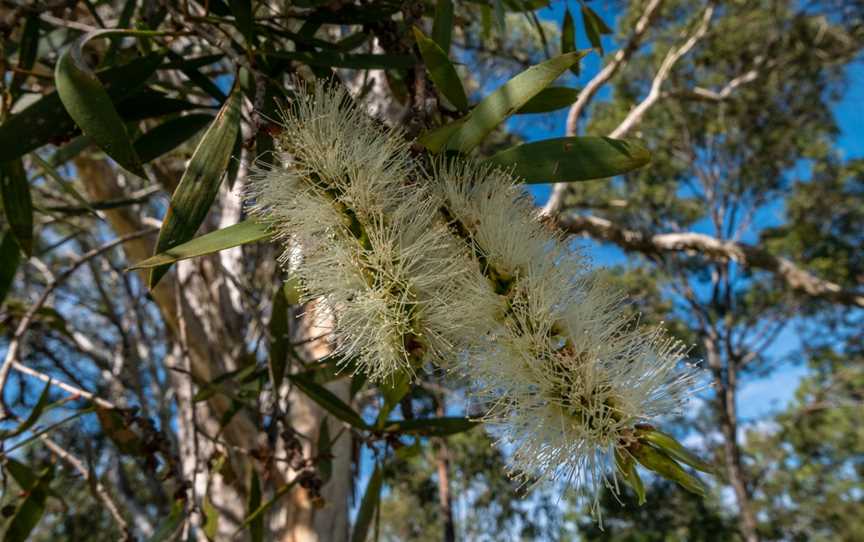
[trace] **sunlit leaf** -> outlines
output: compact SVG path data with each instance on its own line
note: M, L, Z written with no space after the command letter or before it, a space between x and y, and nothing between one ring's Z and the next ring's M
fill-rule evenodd
M566 87L549 87L540 92L519 109L515 114L532 114L545 113L561 109L569 106L577 100L580 92L578 89Z
M237 85L201 139L173 195L157 241L155 251L157 255L175 248L193 238L208 212L216 196L224 173L228 164L235 140L239 134L241 93ZM152 290L169 268L169 264L155 267L151 270L149 284Z
M642 144L635 140L619 140L602 137L566 137L546 140L518 145L502 151L490 158L488 162L507 168L526 183L569 182L611 177L642 167L650 161L650 153Z
M176 262L182 260L201 256L268 238L271 234L262 223L251 220L248 220L205 234L134 264L129 269L151 268Z
M527 69L510 80L483 99L465 118L464 123L448 140L446 148L465 153L476 147L491 132L500 124L526 104L531 99L557 79L562 73L577 62L585 54L581 52L573 52L561 55Z

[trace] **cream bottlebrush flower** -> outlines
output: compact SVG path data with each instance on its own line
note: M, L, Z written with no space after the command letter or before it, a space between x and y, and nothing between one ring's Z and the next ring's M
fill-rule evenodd
M511 471L525 480L564 480L595 491L604 483L616 491L616 454L626 459L639 443L639 425L677 411L695 387L696 372L677 369L684 352L680 344L664 335L662 330L644 331L624 315L623 297L592 273L581 257L536 219L527 197L507 172L468 162L437 164L433 177L445 202L444 213L453 233L473 248L479 272L503 300L497 316L499 326L485 351L479 350L467 360L466 371L477 383L476 395L486 406L485 420L494 426L505 444L513 449Z
M248 194L253 214L268 223L285 248L280 261L300 260L294 271L299 275L306 299L321 299L332 319L335 354L351 359L375 382L391 378L401 371L411 372L426 360L442 364L472 335L478 320L471 288L462 288L471 266L465 250L455 252L445 225L435 220L440 197L415 182L422 174L409 155L409 144L398 130L381 127L361 110L344 90L326 86L302 88L297 98L283 113L281 134L278 139L283 167L260 171L252 180Z

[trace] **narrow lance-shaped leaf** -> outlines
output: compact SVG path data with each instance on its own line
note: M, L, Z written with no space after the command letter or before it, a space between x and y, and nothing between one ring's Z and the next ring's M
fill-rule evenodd
M273 389L278 391L281 387L287 365L290 346L288 310L288 304L284 288L278 288L273 297L272 310L269 328L271 341L269 355L269 370Z
M0 242L0 307L2 307L7 295L11 288L20 262L20 250L13 234L9 231L5 231Z
M435 9L431 37L438 45L445 54L449 54L452 40L453 16L453 5L452 0L437 0Z
M26 495L21 503L17 507L4 535L4 542L25 542L44 514L47 500L50 491L50 482L54 476L50 468L38 475L28 487L21 487L26 491Z
M476 147L493 130L559 77L562 73L578 61L585 54L579 51L561 55L527 69L513 78L486 97L465 117L464 124L452 135L447 144L448 149L466 153Z
M57 91L44 96L19 112L9 116L0 128L0 162L13 160L49 142L64 138L74 133L75 124L65 109ZM150 54L123 65L105 70L96 74L107 90L113 100L118 101L132 94L156 71L163 58L163 54ZM150 115L151 108L133 104L139 119ZM123 115L123 103L119 107Z
M347 404L329 390L300 374L289 374L288 377L292 383L311 399L335 417L346 422L354 427L362 429L369 429L368 424Z
M171 540L182 524L185 517L185 508L183 500L178 499L173 503L168 517L162 522L154 533L146 542L163 542Z
M404 420L398 420L387 422L382 429L387 432L410 434L420 436L446 436L467 431L476 426L479 422L462 417L443 417L439 418L435 418Z
M322 419L319 430L317 444L318 448L317 453L317 468L320 479L324 483L328 482L332 475L332 458L331 454L332 444L328 420L326 417Z
M250 515L261 506L261 495L260 481L254 467L251 472L250 492L249 493L247 510ZM259 515L248 523L251 542L262 542L264 530L263 516Z
M438 153L442 151L450 139L461 127L467 118L463 118L442 126L440 126L424 133L418 138L418 142L428 149L431 153Z
M17 436L26 431L36 423L42 414L49 405L49 395L51 384L50 380L45 386L36 404L33 408L28 416L18 427L13 430L7 431L0 431L0 441Z
M618 472L629 486L633 489L637 496L638 503L641 507L646 501L646 495L644 485L635 467L635 462L632 456L622 452L616 451L615 455Z
M671 436L662 432L652 428L647 430L639 430L638 437L640 441L647 441L675 459L703 472L710 474L716 474L716 468L712 465L703 461L690 452L675 439Z
M252 5L251 0L229 0L229 4L232 15L234 16L237 29L242 33L248 47L254 46L254 25Z
M514 175L529 183L569 182L611 177L642 167L650 161L650 152L638 141L585 136L557 138L519 145L503 150L490 158L488 162L510 169Z
M575 26L573 18L568 8L565 8L565 12L561 32L561 53L568 53L576 50L575 31ZM570 69L574 74L579 75L580 69L580 64L576 62Z
M377 464L368 484L360 505L351 538L351 542L363 542L367 539L368 533L380 501L380 497L382 481L382 471Z
M134 146L142 163L147 163L173 150L194 136L213 120L213 115L204 113L196 113L173 118L157 126L145 133L135 140Z
M59 96L66 110L76 123L91 140L126 170L141 177L146 176L123 121L113 104L110 95L83 58L83 47L86 42L100 34L97 32L84 35L64 51L57 63L55 70L55 82Z
M33 66L37 55L39 43L39 30L40 20L38 14L34 12L29 14L26 19L19 44L17 70L13 73L11 82L9 86L10 93L14 98L18 96L21 85L27 77L27 73Z
M440 93L458 109L463 111L468 108L468 101L461 81L453 65L448 58L446 53L432 40L426 37L419 28L414 27L414 33L417 44L431 79Z
M601 56L604 54L602 44L601 35L605 35L612 34L612 31L600 17L590 8L583 4L581 10L583 22L589 41L594 48L600 51Z
M30 157L32 161L36 163L44 173L45 177L53 181L60 189L68 194L96 217L101 220L95 210L91 207L89 202L77 191L71 183L64 180L51 164L42 159L37 153L31 153Z
M192 239L206 216L216 196L232 150L239 131L240 117L241 92L236 83L234 88L213 122L202 137L173 195L158 238L155 251L157 255ZM164 265L152 269L148 286L153 289L171 265Z
M237 530L235 536L248 527L254 522L259 520L278 500L289 492L298 482L298 478L296 478L275 491L272 498L249 513Z
M685 489L700 496L705 496L705 488L699 480L684 470L675 460L659 450L649 445L641 445L632 452L636 460L646 468L658 474L668 480L673 481Z
M17 159L0 164L0 194L2 198L4 212L12 233L21 249L28 257L32 254L33 236L33 225L32 202L27 178L21 160Z
M170 264L182 260L201 256L268 238L271 235L264 224L250 219L237 224L220 229L195 238L144 260L136 263L129 268L130 270L155 267Z
M515 114L530 114L545 113L561 109L569 106L577 100L580 92L579 89L564 87L549 87L539 93L519 109Z

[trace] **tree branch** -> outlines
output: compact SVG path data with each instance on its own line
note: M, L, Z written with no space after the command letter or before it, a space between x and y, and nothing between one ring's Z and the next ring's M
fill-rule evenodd
M566 232L583 235L613 243L624 249L657 256L674 252L697 253L710 260L717 261L734 261L743 267L770 272L785 283L789 290L841 304L864 308L864 292L845 289L840 285L820 278L785 258L771 254L763 248L749 244L723 240L703 234L693 232L654 234L623 228L606 219L589 215L570 215L557 218L557 225Z

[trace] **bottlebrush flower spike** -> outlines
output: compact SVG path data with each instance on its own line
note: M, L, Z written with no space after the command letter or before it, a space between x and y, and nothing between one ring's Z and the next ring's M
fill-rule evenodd
M661 330L643 330L626 314L622 296L592 272L580 255L569 248L563 239L538 221L523 191L506 171L468 162L438 163L430 179L442 193L444 214L452 233L472 249L477 262L475 274L490 283L503 302L497 317L499 325L487 348L466 359L465 371L476 383L475 395L486 407L485 421L496 427L502 441L513 449L511 472L526 481L565 480L581 488L593 488L596 502L599 486L606 485L616 492L618 475L640 492L641 482L631 465L634 458L652 471L678 465L674 456L647 437L646 422L677 412L696 387L697 374L693 369L677 370L685 350ZM672 478L691 490L699 485L676 472Z
M327 310L321 323L332 319L335 354L355 361L373 382L392 379L400 372L410 373L425 361L443 364L462 348L461 341L479 331L476 305L471 298L473 289L464 285L468 260L465 250L455 251L444 224L434 222L438 206L436 194L416 183L421 173L409 155L409 144L398 130L381 127L358 107L344 90L326 85L300 89L295 101L282 114L282 130L277 141L283 166L257 172L247 193L252 213L268 223L285 248L280 260L284 265L299 257L300 262L292 272L299 274L305 299L322 299Z

